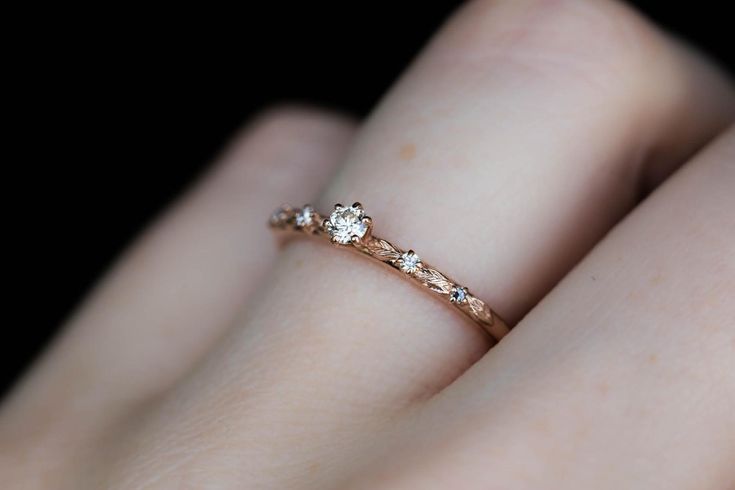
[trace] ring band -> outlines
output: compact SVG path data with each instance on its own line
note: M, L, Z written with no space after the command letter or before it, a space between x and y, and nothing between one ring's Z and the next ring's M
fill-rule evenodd
M326 219L309 205L298 208L283 206L274 212L269 221L270 226L277 229L292 231L327 238L335 245L352 248L395 269L444 299L482 327L494 339L498 341L509 332L509 327L487 304L469 292L468 288L457 283L421 260L413 250L404 251L387 241L372 234L373 220L366 215L361 203L355 203L351 206L335 205L333 212Z

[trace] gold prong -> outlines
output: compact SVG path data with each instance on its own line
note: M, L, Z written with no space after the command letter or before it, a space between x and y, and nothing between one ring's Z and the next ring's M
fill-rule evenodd
M370 235L372 231L373 227L373 221L371 217L367 216L365 216L362 220L362 221L367 227L366 235Z
M356 246L362 245L361 244L361 238L356 235L352 235L351 238L351 243Z
M358 209L362 210L363 208L361 203L359 202L354 202L352 206L353 207L357 209Z
M367 238L372 236L373 226L373 221L371 217L367 216L365 216L362 221L366 226L367 228L364 237Z

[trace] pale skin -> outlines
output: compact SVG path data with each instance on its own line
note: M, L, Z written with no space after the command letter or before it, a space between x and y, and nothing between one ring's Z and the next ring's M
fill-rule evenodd
M55 342L11 394L0 409L0 472L4 488L32 489L235 488L262 489L735 489L735 170L735 89L722 71L621 4L600 0L474 1L451 18L366 121L359 124L324 110L284 107L265 113L247 126L204 179L150 226L70 319ZM476 325L385 267L321 242L303 239L280 246L265 224L273 207L311 202L320 210L360 200L374 220L375 231L460 280L516 327L493 349Z

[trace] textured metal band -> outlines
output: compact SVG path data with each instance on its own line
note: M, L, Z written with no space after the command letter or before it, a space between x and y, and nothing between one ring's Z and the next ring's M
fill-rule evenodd
M468 288L457 283L444 274L422 261L413 250L403 250L386 240L372 234L373 223L371 218L365 215L361 203L356 203L348 207L337 204L331 215L326 218L317 212L309 204L299 208L283 206L275 211L269 221L270 227L326 238L341 247L350 247L395 269L445 300L478 324L497 341L509 332L509 327L486 303L472 294Z

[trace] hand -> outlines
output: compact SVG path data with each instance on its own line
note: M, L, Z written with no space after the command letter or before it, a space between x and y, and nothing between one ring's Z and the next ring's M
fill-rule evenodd
M735 91L725 77L698 54L674 41L620 4L597 0L475 1L453 17L359 130L343 116L301 108L281 108L255 119L207 177L149 229L72 318L60 338L6 402L0 415L0 470L4 488L489 489L719 489L735 487L735 130L725 130L735 115ZM320 209L358 200L365 204L380 233L461 281L517 327L494 349L476 325L381 265L304 237L279 249L264 223L274 206L312 202Z

